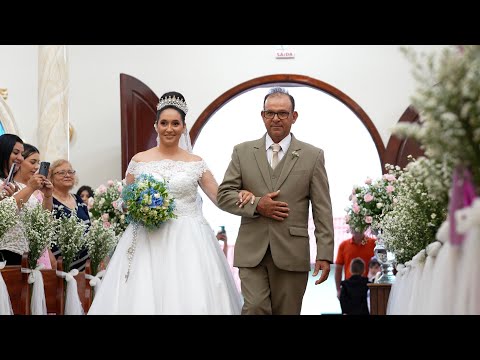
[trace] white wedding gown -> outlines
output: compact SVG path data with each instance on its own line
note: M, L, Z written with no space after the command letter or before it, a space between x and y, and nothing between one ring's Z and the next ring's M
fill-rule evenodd
M204 173L209 171L204 161L187 162L168 160L145 162L136 162L132 160L126 172L137 177L141 174L148 173L161 180L168 180L171 195L175 198L177 219L168 220L157 229L150 232L140 225L137 232L137 243L127 282L125 278L128 268L127 249L132 245L134 224L130 224L120 239L88 314L241 314L242 298L237 289L230 269L213 230L202 214L201 203L198 187ZM212 198L216 194L206 194Z

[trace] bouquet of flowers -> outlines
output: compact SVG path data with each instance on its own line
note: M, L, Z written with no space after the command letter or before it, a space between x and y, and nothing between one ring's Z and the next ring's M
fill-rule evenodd
M28 264L31 269L35 269L38 260L45 250L51 246L53 241L54 241L56 228L56 221L49 210L44 209L41 204L37 204L36 206L32 207L25 206L22 210L20 217L24 227L24 232L29 244Z
M16 202L13 197L9 197L0 201L0 245L3 237L6 232L13 226L18 222L18 210Z
M64 271L66 272L70 271L70 267L78 252L82 249L85 244L85 238L84 234L87 226L76 214L73 210L70 216L62 216L56 220L56 243L60 249L63 257Z
M110 252L117 245L118 238L112 228L105 227L101 220L95 220L90 227L85 239L88 250L90 256L93 275L96 275L99 269L101 262L107 257Z
M349 198L352 202L351 206L345 209L347 213L345 219L346 223L352 227L356 232L364 232L369 226L373 230L379 230L382 217L391 209L395 194L395 183L397 180L397 174L401 171L400 167L388 164L384 165L388 173L383 175L381 178L374 181L370 178L365 179L365 185L361 186L354 186L352 193Z
M435 240L436 232L446 217L448 200L448 190L451 184L451 168L445 163L439 163L433 160L422 157L415 161L409 156L410 162L398 179L396 186L396 198L392 210L387 213L381 221L382 237L387 250L394 253L397 262L404 263L409 260L421 250Z
M413 50L406 48L401 49L414 66L413 75L417 82L416 94L412 98L412 103L421 115L420 124L397 124L393 131L397 136L411 137L417 140L425 150L426 156L441 163L447 161L455 167L460 166L468 168L471 172L478 192L480 192L480 128L480 109L479 105L480 93L480 45L473 46L458 46L454 48L446 48L438 57L434 54L416 54Z
M102 220L104 227L111 227L117 236L121 235L127 227L126 214L119 210L116 203L121 196L122 191L125 184L123 181L117 181L109 180L106 186L102 184L94 191L94 197L89 199L88 206L92 221L93 220Z
M127 221L141 224L148 229L155 229L161 224L169 219L176 218L174 212L175 206L175 202L168 191L168 183L165 181L159 181L150 175L144 174L138 177L135 182L123 188L122 194L122 198L128 210Z

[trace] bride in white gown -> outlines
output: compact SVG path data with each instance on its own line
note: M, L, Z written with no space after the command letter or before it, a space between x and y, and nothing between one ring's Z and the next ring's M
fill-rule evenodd
M166 221L157 230L149 231L139 225L137 229L135 251L129 268L127 252L133 241L134 224L130 224L122 236L110 261L100 288L96 294L88 314L241 314L242 298L237 289L228 264L212 229L202 214L201 198L198 192L198 185L216 205L216 198L218 185L203 159L179 147L180 138L189 141L186 135L185 116L188 109L182 95L175 92L163 94L157 107L157 119L155 127L159 137L159 146L137 154L132 158L126 173L127 184L133 183L140 174L150 174L161 180L168 180L171 195L175 198L177 218ZM239 207L252 199L252 194L243 190L239 195ZM125 276L129 269L128 281Z

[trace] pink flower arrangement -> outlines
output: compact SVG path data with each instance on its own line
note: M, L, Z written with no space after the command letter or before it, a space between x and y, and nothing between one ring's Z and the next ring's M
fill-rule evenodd
M354 186L352 193L349 198L352 203L346 210L347 214L344 221L356 230L354 231L363 232L369 227L373 230L378 230L381 218L390 210L395 198L395 187L394 185L397 180L397 175L401 169L387 163L385 167L388 173L383 175L380 179L374 180L368 177L365 181L365 185L361 186Z
M102 222L104 227L114 229L116 236L121 235L128 225L126 221L126 214L117 209L117 201L121 196L122 190L125 184L121 181L108 180L107 185L101 184L94 192L94 197L88 200L88 207L90 212L91 220L98 220Z

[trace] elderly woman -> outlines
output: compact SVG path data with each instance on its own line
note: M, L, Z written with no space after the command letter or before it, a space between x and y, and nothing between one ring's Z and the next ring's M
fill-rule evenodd
M52 185L48 179L43 175L31 173L24 184L17 182L20 169L17 171L12 183L15 187L16 193L13 195L20 209L24 206L35 206L39 201L37 197L32 195L37 192L42 194L42 200L44 208L51 210L53 206L52 201ZM9 170L15 163L18 169L23 166L28 168L28 164L23 164L24 160L23 154L25 150L23 140L14 134L4 134L0 136L0 180L4 180L8 175ZM0 240L0 251L9 265L20 265L23 252L28 252L29 246L28 241L25 236L23 227L20 222L18 225L12 227Z
M75 211L79 220L90 226L90 221L87 206L83 201L80 196L71 192L73 188L78 182L76 172L69 161L64 159L60 159L53 162L50 167L49 174L49 178L54 187L53 194L53 203L54 213L57 218L64 216L70 216L73 210ZM89 257L87 248L83 247L79 252L71 265L72 269L77 269L82 272L85 268L85 264ZM56 259L61 255L61 250L54 244L51 249Z

